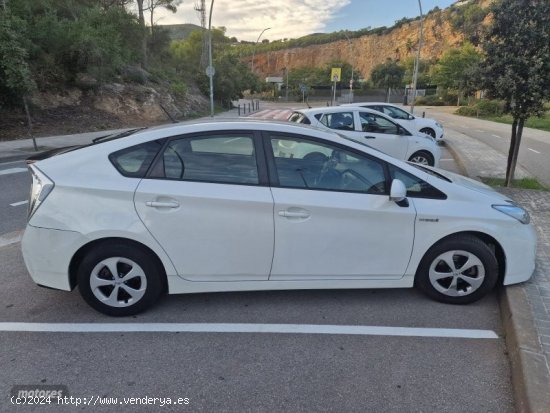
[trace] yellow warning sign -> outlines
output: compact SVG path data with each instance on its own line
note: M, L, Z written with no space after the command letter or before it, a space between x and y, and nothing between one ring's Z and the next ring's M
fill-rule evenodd
M335 82L339 82L341 79L341 68L332 68L331 71L331 81Z

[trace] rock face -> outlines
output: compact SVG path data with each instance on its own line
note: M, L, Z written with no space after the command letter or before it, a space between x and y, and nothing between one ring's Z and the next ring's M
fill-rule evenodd
M402 25L383 34L371 34L349 40L342 40L324 44L308 46L256 54L254 64L255 70L261 77L274 76L280 76L286 66L291 70L300 67L324 67L332 61L341 61L348 62L366 79L370 77L373 67L390 59L403 60L409 57L415 56L418 42L420 21L416 20ZM424 41L421 52L421 59L428 59L439 58L443 52L460 44L464 38L462 34L454 32L446 16L447 11L438 11L427 16L424 22ZM247 57L247 61L251 63L251 57Z

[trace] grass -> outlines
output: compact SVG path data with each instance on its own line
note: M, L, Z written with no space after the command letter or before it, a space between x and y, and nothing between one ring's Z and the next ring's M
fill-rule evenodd
M546 191L550 191L550 189L546 187L542 184L535 178L522 178L524 179L512 180L512 188L527 189L532 189ZM483 183L493 187L505 187L505 179L501 178L483 177L481 179Z
M526 127L548 131L550 132L550 115L548 112L542 117L531 117L526 121L525 126ZM500 116L480 116L481 119L483 119L512 125L513 121L512 116L508 115L504 115Z

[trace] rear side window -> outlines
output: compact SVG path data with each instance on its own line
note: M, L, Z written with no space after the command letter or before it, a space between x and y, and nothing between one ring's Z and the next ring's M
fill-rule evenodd
M253 139L251 135L245 134L215 134L215 135L176 139L171 140L153 168L149 176L151 178L219 183L254 185L259 183L258 172Z
M127 177L140 178L144 177L156 155L164 143L160 140L155 140L120 150L109 155L110 161L121 174Z

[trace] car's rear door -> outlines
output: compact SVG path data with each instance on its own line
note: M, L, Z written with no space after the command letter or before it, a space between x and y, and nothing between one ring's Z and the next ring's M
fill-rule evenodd
M265 168L265 160L259 138L249 131L215 132L172 138L165 147L146 178L141 181L135 193L135 207L142 221L165 250L174 264L180 276L188 280L203 281L268 280L274 248L273 201Z

